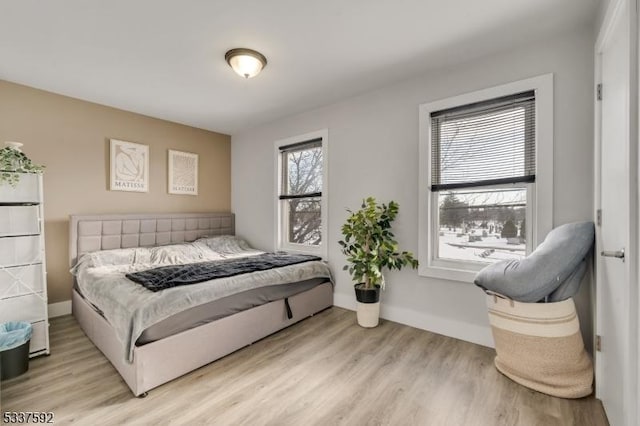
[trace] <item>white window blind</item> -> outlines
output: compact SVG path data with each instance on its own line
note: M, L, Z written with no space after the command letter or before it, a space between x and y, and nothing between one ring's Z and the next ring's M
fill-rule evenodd
M517 94L430 113L432 136L431 175L431 190L436 191L520 182L535 182L535 91L529 91Z

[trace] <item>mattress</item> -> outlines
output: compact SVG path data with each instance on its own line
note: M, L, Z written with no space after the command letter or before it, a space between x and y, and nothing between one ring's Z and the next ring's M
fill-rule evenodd
M236 294L191 308L176 314L157 323L144 330L136 342L136 346L142 346L219 319L277 300L285 299L306 291L329 281L324 278L318 278L286 284L269 286L255 289ZM96 312L104 316L101 310L89 302ZM76 285L74 288L81 297L86 300Z
M188 309L159 322L144 330L136 342L136 346L147 344L181 332L251 308L265 304L273 301L287 298L311 289L328 281L322 277L293 283L263 287L236 294Z

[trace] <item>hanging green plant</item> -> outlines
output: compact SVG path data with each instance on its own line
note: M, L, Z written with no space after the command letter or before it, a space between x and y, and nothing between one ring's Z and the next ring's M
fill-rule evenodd
M20 173L28 173L39 174L43 173L44 166L33 163L23 152L13 147L6 147L1 149L0 150L0 186L6 183L14 187L17 185L20 179Z

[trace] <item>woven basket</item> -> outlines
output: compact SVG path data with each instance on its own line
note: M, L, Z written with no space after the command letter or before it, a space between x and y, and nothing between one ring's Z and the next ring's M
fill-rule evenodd
M590 357L585 351L578 318L573 299L552 303L521 303L496 294L488 294L487 299L488 313L496 348L495 366L503 374L518 383L539 392L562 398L579 398L592 394L593 366Z

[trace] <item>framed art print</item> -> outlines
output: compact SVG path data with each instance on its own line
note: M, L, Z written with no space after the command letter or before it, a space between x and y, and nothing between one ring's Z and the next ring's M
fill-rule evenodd
M198 195L198 156L197 154L173 150L168 150L169 157L168 162L168 193L175 194Z
M114 139L110 139L110 190L115 191L148 192L149 188L149 147L146 145L118 140Z

